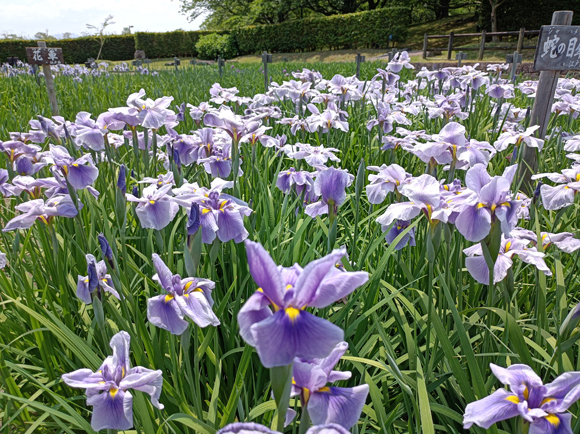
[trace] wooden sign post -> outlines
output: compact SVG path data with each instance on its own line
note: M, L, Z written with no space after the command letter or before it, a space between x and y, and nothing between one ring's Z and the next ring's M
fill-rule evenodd
M464 53L461 51L456 54L456 60L458 60L458 67L461 67L462 60L466 60L467 58L467 53Z
M359 79L360 77L360 64L364 62L365 62L365 56L361 56L360 53L357 53L356 58L356 78Z
M219 72L220 78L221 78L223 73L223 69L225 65L225 61L223 58L219 57L218 58L218 62L217 60Z
M392 51L387 53L389 61L389 62L392 61L397 52L397 49L395 48L394 47Z
M59 116L58 104L54 84L51 67L49 66L64 63L62 49L60 48L47 48L45 41L38 41L38 47L26 47L26 51L29 65L42 65L44 75L52 113L53 116Z
M553 14L551 26L542 26L535 55L534 70L541 71L531 115L530 126L539 125L540 127L536 132L537 137L543 139L545 136L551 111L551 107L561 70L580 70L580 26L570 26L573 16L573 11L557 11ZM521 163L518 169L518 175L525 193L529 195L535 190L530 177L537 172L537 149L524 146Z
M265 92L267 92L269 88L269 84L268 71L267 65L268 63L272 63L273 59L272 58L272 54L268 54L265 50L262 54L263 69L265 82Z
M516 72L518 64L522 62L523 58L523 55L518 53L516 50L513 54L510 54L506 55L506 63L511 64L511 72L510 76L512 81L515 81Z

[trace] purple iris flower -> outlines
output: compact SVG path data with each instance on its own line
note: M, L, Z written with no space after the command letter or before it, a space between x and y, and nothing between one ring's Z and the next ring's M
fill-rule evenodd
M572 433L571 423L572 415L567 411L580 397L580 372L567 372L559 376L551 383L543 385L541 378L528 366L523 364L517 364L504 368L490 363L493 374L504 384L509 386L509 390L502 388L485 398L468 404L465 410L463 422L465 429L469 429L474 424L486 429L500 421L519 416L529 425L529 434L563 434Z
M561 185L553 186L543 184L540 189L543 205L546 210L557 210L568 206L574 203L574 199L577 192L580 191L580 166L576 165L569 169L565 169L560 173L544 173L533 175L532 179L538 179L546 177L550 180Z
M127 332L122 331L111 337L110 346L113 350L113 355L106 358L100 368L94 373L89 369L80 369L62 376L63 381L70 387L86 389L87 404L93 407L91 426L96 432L105 429L126 430L133 427L132 396L128 389L141 391L150 395L151 403L158 409L165 408L159 401L163 383L162 371L149 369L139 366L131 368L129 356L130 346L130 337Z
M217 326L221 323L212 310L213 302L211 293L216 284L210 280L193 277L183 279L178 275L173 275L167 266L157 254L153 254L153 263L157 274L153 275L153 280L157 281L167 293L150 298L147 302L147 317L151 323L176 335L181 335L188 327L188 322L183 318L186 316L193 320L199 327L206 327L210 325Z
M502 232L509 235L510 231L517 225L517 210L520 203L511 199L509 193L514 171L517 165L509 166L507 175L491 177L487 172L484 165L478 164L466 172L466 186L476 194L472 197L474 202L465 206L458 216L455 223L458 230L468 241L479 242L490 233L492 222L496 220L500 222Z
M127 185L126 180L126 167L123 163L120 167L118 176L117 181L117 188L121 189L122 194L126 194L126 189Z
M84 146L95 151L103 151L105 145L104 136L107 131L93 120L91 118L91 114L87 112L82 111L77 114L75 121L76 129L76 144L79 146Z
M9 177L8 171L5 169L0 169L0 194L5 197L9 197L13 195L14 195L13 186L8 183Z
M392 115L390 104L380 101L377 106L377 117L372 119L367 122L367 128L370 132L375 126L379 126L384 134L387 134L393 130L393 124L395 121Z
M239 141L246 132L246 126L244 120L233 112L228 106L221 106L219 111L211 112L205 114L203 121L206 126L218 128L224 130L232 139L237 144Z
M99 171L95 166L91 154L85 154L76 160L69 154L67 149L59 145L54 145L50 144L50 154L56 166L60 169L71 185L76 189L83 189L93 184L98 177Z
M540 151L542 151L544 144L544 140L534 137L534 133L539 127L538 125L527 128L525 132L521 132L516 130L509 130L502 133L498 138L494 144L496 150L501 152L506 149L511 145L519 146L523 143L527 146L536 148Z
M315 195L320 196L321 200L317 202L309 204L305 209L305 213L311 217L315 218L320 215L329 214L335 216L339 207L346 201L346 188L351 185L354 179L354 175L350 174L346 170L330 167L318 172L314 184L314 191Z
M321 112L318 109L314 104L308 104L308 108L314 114L307 119L311 126L310 129L314 131L320 128L324 134L325 133L329 132L331 128L337 129L347 133L349 130L349 123L343 119L343 115L339 111L328 108Z
M157 186L159 189L165 185L175 186L174 173L172 172L166 172L168 173L158 175L158 178L146 177L142 180L137 183L149 184Z
M58 194L53 196L45 202L43 199L35 199L18 205L14 208L23 213L9 221L3 229L3 233L19 229L28 229L34 224L36 220L40 220L46 224L50 224L55 216L59 216L71 218L75 217L78 213L77 209L69 195ZM82 203L78 202L79 209L82 208Z
M88 276L78 276L77 283L77 287L76 296L86 304L92 304L92 298L91 294L95 291L97 291L97 295L101 300L101 291L108 292L110 293L118 299L121 297L114 287L112 278L107 272L107 268L105 262L103 261L96 262L95 257L91 254L87 254L86 256L88 271Z
M140 198L136 197L132 194L125 194L128 201L138 203L136 210L137 215L143 228L148 228L160 230L167 226L173 220L179 209L173 198L168 195L173 185L167 184L158 189L156 185L151 185L145 188Z
M232 143L223 143L219 144L215 143L211 148L211 153L206 157L197 159L198 164L203 164L206 172L214 177L226 178L230 176L233 166L231 153L232 149ZM243 174L241 167L242 160L240 158L239 165L238 176L242 176ZM205 153L205 150L200 149L201 152Z
M297 171L292 167L287 170L281 171L278 175L276 186L287 195L293 189L298 197L301 197L304 192L304 201L309 203L316 199L314 191L314 178L315 173L311 173L307 171Z
M173 97L166 97L166 96L153 100L149 98L145 99L141 98L146 94L142 88L138 94L133 94L127 101L128 105L138 110L137 118L143 127L155 130L157 130L167 123L171 127L176 125L176 114L171 110L167 110L173 100Z
M395 54L392 60L388 64L388 70L394 73L400 73L403 68L414 69L414 66L410 62L410 57L407 51L403 51Z
M544 252L549 246L553 245L565 253L571 253L579 249L580 249L580 239L575 238L573 233L567 232L563 232L555 234L546 232L541 232L540 237L542 242L543 250ZM511 235L512 237L523 240L527 240L531 242L535 245L539 242L535 232L518 227L511 231Z
M359 80L354 77L345 78L345 77L337 73L328 83L329 88L330 92L336 95L340 95L344 101L356 101L362 99L362 94L359 88Z
M14 171L19 174L24 176L28 175L32 175L36 173L46 166L46 162L36 162L32 159L25 155L21 155L14 163Z
M410 181L411 175L404 170L401 166L394 164L388 166L384 164L381 166L368 166L367 170L379 173L377 174L370 174L368 178L370 182L366 187L366 191L368 199L371 204L379 204L384 201L388 193L392 192L400 186Z
M197 161L198 155L198 150L195 144L195 137L183 134L179 135L176 131L169 127L166 128L171 139L170 143L173 149L174 155L177 154L180 162L185 166L188 166Z
M442 199L439 182L432 176L426 174L416 178L409 179L409 182L400 187L399 191L405 196L409 198L411 202L404 202L391 204L386 210L384 214L375 219L384 228L388 227L396 220L409 221L423 212L429 220L433 224L439 221L446 223L451 212L446 206L446 204Z
M513 265L512 257L516 255L523 261L534 266L548 276L553 275L544 260L545 255L537 251L535 247L527 247L530 241L513 238L506 238L502 235L500 250L496 261L494 265L494 284L502 281L507 275L508 271ZM469 248L463 250L468 257L466 259L466 267L468 271L475 280L485 285L489 285L489 269L486 261L483 255L481 244L477 244Z
M187 106L190 110L189 112L191 117L198 126L200 125L204 115L207 112L212 108L210 104L207 102L203 102L198 106L192 106L194 105L188 103Z
M259 288L246 302L238 314L238 321L242 338L256 349L262 363L267 368L290 365L296 357L308 359L327 357L339 342L343 340L344 333L340 328L323 319L317 317L304 309L308 307L323 308L344 297L368 281L368 272L341 272L334 266L346 253L346 249L336 250L326 256L310 263L304 269L297 264L288 268L276 265L264 248L258 243L245 241L250 272Z
M349 379L351 375L349 371L342 372L332 370L349 347L346 342L339 342L327 357L309 360L296 358L293 365L293 378L291 396L300 396L303 408L305 405L311 420L314 425L334 423L348 429L352 428L358 421L370 388L367 384L350 388L327 386L328 383ZM292 409L290 418L294 412Z
M283 434L281 433L270 429L263 425L251 422L237 422L228 425L216 432L216 434ZM343 427L337 424L330 423L330 424L319 425L311 427L306 431L306 434L350 434L350 432Z
M36 155L41 149L38 145L30 144L25 144L24 142L15 140L9 140L11 141L0 142L0 147L7 155L8 159L11 163L16 161L19 157L23 155L27 155L32 157Z
M287 142L287 136L284 134L280 135L276 135L276 137L275 138L267 135L263 135L260 139L261 142L264 147L269 147L267 148L273 147L277 150L282 150L286 144Z
M385 235L385 239L388 245L392 244L399 235L407 229L411 222L409 221L397 220L395 225L393 225L389 231ZM414 246L416 245L415 238L415 229L413 228L399 241L395 247L395 250L398 251L402 249L407 245ZM389 227L385 225L381 225L384 233Z
M98 240L101 250L103 257L108 260L112 260L113 258L113 253L109 243L103 233L98 234Z
M339 152L339 150L335 148L326 148L322 145L318 146L314 146L304 143L297 143L293 146L285 147L286 154L291 158L298 159L296 160L304 159L306 163L315 168L325 165L329 159L336 162L340 162L340 159L334 155L335 152Z

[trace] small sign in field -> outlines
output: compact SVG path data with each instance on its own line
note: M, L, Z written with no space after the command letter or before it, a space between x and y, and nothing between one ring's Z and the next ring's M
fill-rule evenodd
M550 25L548 26L542 26L534 61L534 70L541 71L580 70L580 26Z
M63 56L63 52L61 48L53 48L31 47L26 47L26 51L28 63L32 65L51 65L62 64L64 63Z

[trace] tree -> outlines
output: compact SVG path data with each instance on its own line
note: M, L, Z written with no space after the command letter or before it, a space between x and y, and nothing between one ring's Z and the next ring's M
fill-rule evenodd
M491 30L492 32L496 32L498 31L497 22L497 10L499 6L505 2L505 0L489 0L491 7ZM493 36L492 39L495 42L499 41L499 40L498 36Z
M107 36L105 32L106 27L116 23L112 21L114 16L109 15L102 24L98 27L90 24L86 24L87 29L95 32L96 33L92 36L100 42L100 46L96 61L98 61L102 51L103 46L105 42Z
M46 32L39 32L35 33L34 37L35 39L44 40L56 40L56 37L49 35L48 29L47 28Z
M72 38L72 34L69 32L65 32L63 33L62 34L62 39L68 39Z
M126 26L128 27L123 27L123 29L121 33L123 35L130 35L131 33L131 27L134 27L132 26Z
M433 11L435 15L436 19L440 19L448 17L451 10L477 5L481 3L481 0L424 0L419 3L423 3L424 7Z

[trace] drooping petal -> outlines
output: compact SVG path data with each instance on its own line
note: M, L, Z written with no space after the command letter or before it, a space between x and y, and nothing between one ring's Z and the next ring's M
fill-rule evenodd
M546 397L555 398L558 402L557 406L554 408L554 412L563 413L574 403L580 399L580 372L567 372L557 377L552 383L550 383L545 385L546 389Z
M332 387L324 388L311 394L308 404L308 411L313 424L317 425L331 423L335 423L349 429L356 424L360 416L369 391L369 386L367 384L351 388L346 388Z
M120 331L113 336L109 344L113 351L113 365L122 367L125 373L129 371L130 367L130 360L129 356L130 348L130 335L124 331Z
M220 321L212 310L212 309L208 301L203 292L192 291L182 296L176 296L176 299L183 313L190 318L200 327L206 327L210 325L216 326L220 325Z
M84 369L84 368L65 374L61 375L63 380L69 387L78 388L101 390L108 389L109 386L103 384L103 376L99 373L94 373L89 369Z
M455 224L459 232L469 241L478 242L485 238L489 233L491 229L491 215L489 210L484 207L478 207L478 205L474 205L472 206L465 206L456 219Z
M138 366L130 370L125 378L121 381L119 385L121 389L133 389L141 391L150 395L151 402L157 409L163 409L164 407L159 401L163 383L162 372L161 370L153 370Z
M173 290L172 279L173 276L170 270L167 266L159 256L158 254L154 253L152 256L152 260L156 273L152 279L158 281L165 290L169 291Z
M355 272L344 272L339 270L333 266L319 285L311 299L307 301L307 305L312 307L323 308L347 296L356 289L363 285L368 281L369 277L368 273L363 271Z
M546 417L544 417L537 419L530 425L529 434L573 434L571 426L571 421L572 415L569 413L564 413L560 414L551 414Z
M350 434L350 432L346 429L340 425L332 423L329 424L319 425L309 428L306 434Z
M241 423L239 422L230 424L219 430L216 434L280 434L279 432L270 430L270 429L262 425L255 423L249 422Z
M377 222L387 228L393 221L398 220L403 220L407 221L411 220L417 216L421 213L421 207L411 202L403 202L399 203L395 203L390 205L383 214L376 219Z
M143 228L155 229L160 230L167 226L174 218L180 208L173 200L159 200L157 201L150 201L152 202L136 208L137 215Z
M307 359L316 358L322 358L328 356L337 343L343 340L344 331L335 325L308 312L292 308L288 308L280 311L267 319L253 325L251 330L258 354L263 365L267 368L278 366L285 366L291 363L295 357Z
M78 276L77 287L76 295L80 299L86 304L92 304L91 292L89 288L88 276Z
M465 185L466 183L467 188L477 193L481 190L481 188L490 182L491 178L483 164L477 164L466 172Z
M327 382L327 375L320 367L315 364L299 361L301 360L295 360L293 366L293 383L296 387L308 389L310 391L314 391L323 388Z
M504 384L509 386L513 393L517 395L521 399L530 393L531 389L542 387L542 380L529 366L522 364L515 364L505 368L499 366L492 363L491 362L490 367L496 378Z
M95 167L91 165L83 164L73 164L69 166L68 171L67 179L72 186L77 190L86 188L88 186L93 184L97 178L100 171Z
M271 302L265 294L257 291L249 298L239 311L237 318L240 329L240 334L245 341L251 346L255 347L256 343L251 332L251 326L273 315L270 308Z
M519 415L518 406L519 400L517 396L504 389L498 389L496 392L480 400L468 404L465 409L463 423L464 429L468 429L474 424L480 427L487 429L497 422L515 417Z
M113 389L102 393L90 396L87 400L87 404L93 407L93 413L91 421L92 428L96 431L104 429L126 430L133 427L132 396L130 392L119 389Z
M248 237L248 233L244 226L243 218L239 211L235 210L226 209L221 211L218 213L217 222L218 228L217 234L220 241L225 242L232 240L241 240L239 242Z
M178 304L171 295L160 295L147 300L147 317L151 323L160 328L167 330L176 335L181 335L188 327L188 323L183 318L183 314Z
M544 208L548 210L557 210L571 205L574 201L574 197L575 191L566 185L560 185L553 187L545 184L541 186L540 191Z

